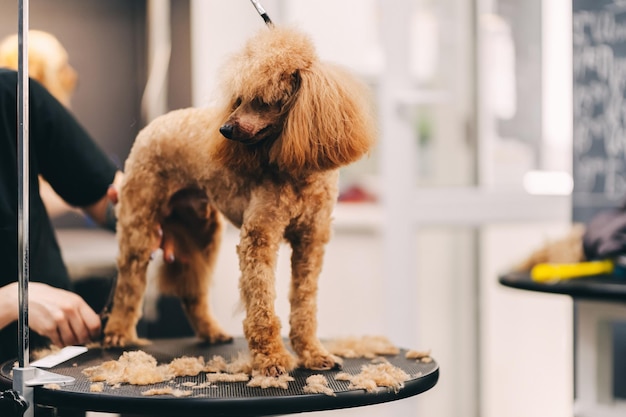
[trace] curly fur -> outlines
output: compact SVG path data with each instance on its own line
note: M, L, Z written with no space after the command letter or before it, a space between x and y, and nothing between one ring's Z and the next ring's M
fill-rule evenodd
M179 297L198 336L212 342L230 341L209 310L208 287L218 247L222 216L241 229L238 250L240 269L240 293L246 312L243 326L256 370L266 375L280 375L299 365L310 369L327 369L336 366L336 360L317 340L316 304L317 282L322 266L325 245L331 237L331 215L337 195L338 168L359 159L372 148L375 135L369 93L363 85L341 68L319 61L309 37L293 29L274 28L257 34L226 65L223 73L221 105L214 109L186 109L171 112L155 120L140 132L127 159L118 208L119 274L112 312L105 330L105 344L119 346L133 343L137 337L135 329L146 284L146 271L151 251L159 243L158 225L176 240L177 262L161 269L161 288ZM279 245L285 240L291 245L290 340L299 362L283 346L280 322L274 311L276 258Z

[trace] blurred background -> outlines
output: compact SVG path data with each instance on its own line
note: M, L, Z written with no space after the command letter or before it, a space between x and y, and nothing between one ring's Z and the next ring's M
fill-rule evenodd
M441 367L440 381L431 391L396 403L319 414L351 416L524 417L530 416L571 417L573 396L572 303L569 297L517 291L499 286L497 277L551 237L565 233L571 225L572 153L572 5L571 0L262 0L264 8L275 23L295 25L312 35L321 58L346 65L370 84L376 100L380 142L372 155L342 171L340 200L335 213L334 236L329 245L320 284L319 333L324 338L358 335L387 335L397 346L430 350ZM157 115L181 107L210 105L220 64L264 24L248 0L30 0L30 27L54 33L66 48L80 81L72 102L72 112L121 168L138 130ZM236 254L237 230L228 229L213 284L214 312L229 332L242 335ZM286 246L280 252L277 307L287 333L289 256ZM0 2L0 38L17 30L16 2ZM91 227L82 220L57 220L59 230ZM114 259L115 245L108 244L99 254ZM146 317L159 315L147 305Z

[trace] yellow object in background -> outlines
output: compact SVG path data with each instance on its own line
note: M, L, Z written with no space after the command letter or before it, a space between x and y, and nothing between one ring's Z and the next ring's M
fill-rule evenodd
M611 260L603 260L601 261L594 261L566 264L554 264L548 263L538 264L531 269L531 279L536 282L545 282L586 277L596 275L609 274L613 272L615 263Z

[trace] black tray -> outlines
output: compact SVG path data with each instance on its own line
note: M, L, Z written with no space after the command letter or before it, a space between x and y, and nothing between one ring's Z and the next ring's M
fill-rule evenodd
M622 276L606 275L601 275L550 282L536 282L532 280L529 273L510 273L499 276L499 281L502 285L513 288L540 292L569 295L575 298L594 299L609 301L617 301L624 302L626 299L626 277Z

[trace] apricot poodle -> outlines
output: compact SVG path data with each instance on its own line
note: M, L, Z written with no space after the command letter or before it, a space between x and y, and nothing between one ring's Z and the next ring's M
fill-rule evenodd
M223 103L215 109L188 109L173 111L155 120L139 133L125 166L125 178L118 207L119 275L111 314L105 329L105 344L111 346L131 345L137 338L135 327L139 318L151 251L159 242L158 224L162 225L164 233L176 238L177 261L163 266L160 276L160 290L179 297L198 336L210 342L224 342L232 339L220 327L210 311L208 293L210 278L219 247L223 216L240 229L240 242L237 247L240 270L240 294L246 314L242 327L248 342L254 369L264 375L275 376L289 371L297 365L312 369L328 369L337 366L337 358L328 353L317 338L316 295L325 247L331 236L331 217L338 191L338 169L361 158L372 148L376 134L368 89L344 69L319 61L312 43L307 36L294 29L273 27L260 32L226 63L222 76ZM290 340L298 361L288 352L281 339L281 325L274 310L277 251L283 239L291 245Z

